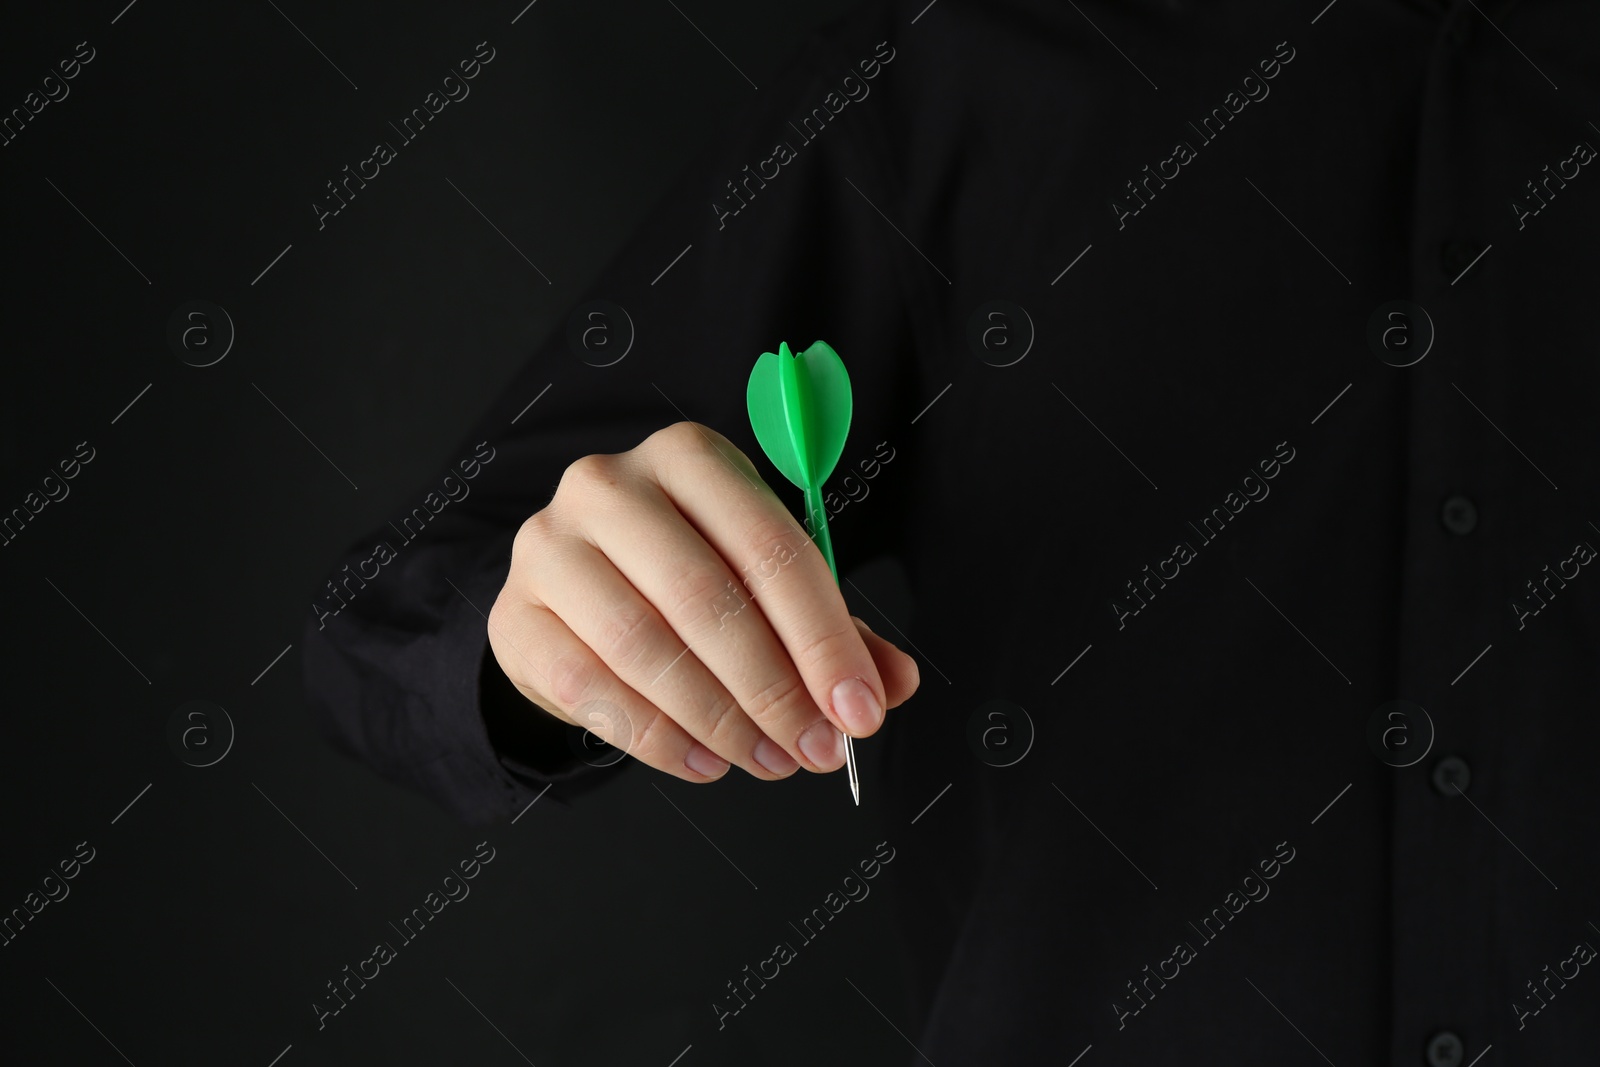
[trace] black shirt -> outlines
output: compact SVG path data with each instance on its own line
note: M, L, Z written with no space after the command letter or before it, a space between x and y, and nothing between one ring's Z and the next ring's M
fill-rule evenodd
M756 353L827 339L851 369L856 413L831 520L842 572L888 553L903 563L913 607L882 632L919 659L922 688L863 751L871 802L895 806L902 920L914 955L917 1062L964 1063L1550 1064L1576 1062L1600 1045L1589 964L1599 941L1596 610L1593 403L1600 390L1588 298L1597 285L1596 58L1600 11L1576 0L1042 3L914 2L870 6L818 36L786 70L757 73L757 101L670 194L557 336L549 338L450 463L454 477L405 531L384 527L361 541L313 610L305 663L315 701L344 747L476 823L512 817L552 781L569 797L613 774L545 750L484 707L497 680L483 619L506 577L511 537L580 454L628 450L657 428L689 417L716 427L757 460L742 385Z

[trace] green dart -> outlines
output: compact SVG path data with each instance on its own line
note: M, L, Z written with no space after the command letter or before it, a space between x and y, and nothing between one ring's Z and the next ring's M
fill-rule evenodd
M839 355L821 339L797 355L783 342L777 353L765 352L756 360L747 385L747 408L754 435L769 460L786 479L803 490L810 535L827 562L837 585L838 577L821 488L840 460L852 418L852 392L849 376ZM850 734L844 735L849 782L855 803L859 805L859 778Z

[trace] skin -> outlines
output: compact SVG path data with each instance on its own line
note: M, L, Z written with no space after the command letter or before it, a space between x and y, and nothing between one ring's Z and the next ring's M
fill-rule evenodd
M581 456L566 469L550 504L523 523L514 542L509 576L488 617L488 638L500 668L539 712L590 730L648 765L689 782L715 782L734 764L761 780L786 778L801 768L818 773L837 771L845 762L842 734L868 738L920 685L916 662L850 614L824 557L744 454L714 429L682 421L660 429L629 452ZM853 686L869 701L849 701L844 691Z

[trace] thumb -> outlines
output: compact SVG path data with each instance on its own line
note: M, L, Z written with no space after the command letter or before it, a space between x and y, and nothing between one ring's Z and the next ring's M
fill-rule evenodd
M917 689L920 683L920 672L915 660L890 642L874 633L868 625L858 617L851 616L876 666L883 681L888 708L894 708L906 701Z

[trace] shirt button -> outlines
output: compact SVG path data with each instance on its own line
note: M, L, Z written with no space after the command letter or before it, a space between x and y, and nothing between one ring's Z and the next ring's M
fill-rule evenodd
M1460 1067L1464 1056L1464 1047L1459 1037L1451 1031L1441 1031L1433 1036L1427 1045L1426 1060L1428 1067Z
M1435 788L1442 796L1453 797L1459 795L1455 787L1459 787L1460 793L1465 793L1470 786L1471 777L1470 768L1466 761L1456 756L1449 756L1441 759L1436 763L1432 771L1432 782Z
M1453 281L1467 269L1484 250L1484 246L1470 241L1450 241L1441 245L1441 266L1446 277Z
M1443 501L1440 513L1440 520L1447 531L1457 535L1466 535L1471 533L1477 525L1477 510L1473 500L1463 495L1452 495Z

